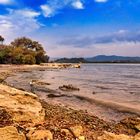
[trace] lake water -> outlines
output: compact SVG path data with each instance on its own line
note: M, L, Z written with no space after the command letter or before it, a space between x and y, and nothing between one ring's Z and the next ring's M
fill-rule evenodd
M33 71L29 73L20 73L15 76L15 79L20 79L18 80L13 80L13 77L7 79L7 82L16 86L29 89L29 83L31 79L38 79L45 82L49 82L51 85L47 86L51 89L55 90L59 90L59 86L71 84L76 87L80 88L80 91L66 92L63 94L67 95L63 97L50 99L45 96L48 94L37 90L37 94L41 95L41 97L45 99L49 102L69 106L73 108L78 109L86 110L90 113L99 116L104 119L117 120L130 115L130 113L135 113L140 115L140 64L82 64L80 69L67 69L55 70L37 71ZM19 80L21 81L19 85Z

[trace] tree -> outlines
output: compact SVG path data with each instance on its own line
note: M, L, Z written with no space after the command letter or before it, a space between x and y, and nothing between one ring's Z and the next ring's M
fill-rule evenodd
M28 54L28 55L23 56L23 64L35 64L36 62L35 57L31 56L33 55Z
M4 41L4 39L0 34L0 41L2 45Z
M3 64L4 60L5 54L3 50L1 50L0 53L0 63Z
M45 54L45 52L41 44L40 44L36 41L32 41L31 39L24 37L20 37L22 38L18 38L16 39L12 42L11 43L12 46L17 47L21 47L30 49L36 51L44 51Z
M23 63L23 59L24 53L23 55L24 51L21 47L16 48L12 47L12 53L11 51L12 59L12 63L15 64L22 64Z
M20 38L15 39L12 43L11 41L11 45L15 48L21 47L21 48L25 49L25 52L32 53L32 54L35 58L36 59L36 63L38 64L46 62L48 62L48 58L45 51L42 46L41 44L36 41L34 41L28 38L24 37Z
M12 63L12 58L11 51L12 53L12 48L8 46L4 46L3 49L0 50L0 63L6 64L11 63Z
M15 39L10 45L3 45L4 38L1 35L0 38L0 43L1 41L0 48L0 63L7 64L37 64L44 63L48 62L49 57L46 54L46 53L43 48L41 44L36 41L34 41L28 38L24 37Z

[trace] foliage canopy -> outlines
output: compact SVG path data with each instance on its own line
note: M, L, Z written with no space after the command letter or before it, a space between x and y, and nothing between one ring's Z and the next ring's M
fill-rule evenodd
M34 41L30 39L25 37L20 37L22 38L18 38L11 42L10 45L5 45L1 44L0 47L0 63L5 64L37 64L44 63L48 62L49 57L46 54L46 53L41 44L36 41ZM1 35L0 38L0 43L2 39L1 39L2 37L4 42L4 39Z

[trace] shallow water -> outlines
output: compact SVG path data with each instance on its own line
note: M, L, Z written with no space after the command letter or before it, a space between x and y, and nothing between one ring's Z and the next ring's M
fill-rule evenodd
M80 91L68 92L64 93L69 96L58 98L54 98L52 99L46 98L46 94L40 91L36 92L41 95L45 99L49 102L60 103L78 109L86 110L91 113L95 115L95 114L99 116L104 119L116 120L128 115L128 114L123 112L128 112L140 114L140 64L82 64L81 69L70 69L54 70L38 71L34 71L27 73L20 73L13 77L7 79L7 83L15 85L14 86L30 90L29 83L32 79L38 79L51 84L49 88L56 90L58 90L59 86L71 84L81 89ZM118 114L118 110L124 113Z

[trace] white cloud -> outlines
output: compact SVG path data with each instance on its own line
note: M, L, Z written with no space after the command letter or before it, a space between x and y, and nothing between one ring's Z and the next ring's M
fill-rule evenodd
M53 7L52 9L49 5L42 5L41 8L43 12L43 15L46 17L51 17L54 13Z
M21 16L23 17L32 18L37 17L41 14L40 13L32 10L26 9L22 10L18 10L17 9L16 14Z
M0 0L0 4L9 4L10 2L10 0Z
M95 2L100 2L98 3L103 2L107 2L109 0L95 0Z
M79 9L84 9L83 3L79 0L78 0L74 2L73 1L72 5L74 8Z
M5 15L0 15L0 34L6 38L10 39L9 40L14 38L18 36L22 36L30 34L32 32L33 32L41 27L41 24L37 21L36 17L39 16L40 13L37 12L30 9L15 10L11 10L7 9L9 10L9 14Z
M46 4L45 5L41 5L40 7L45 17L51 17L58 13L64 8L67 7L71 7L75 9L84 9L84 1L86 0L60 0L62 1L58 0L48 0Z
M4 19L0 21L0 25L2 29L8 29L13 27L12 23ZM1 20L3 17L0 17Z
M129 32L130 31L122 29L118 31L117 34L125 34Z
M13 2L13 0L0 0L0 4L3 5L12 4Z

